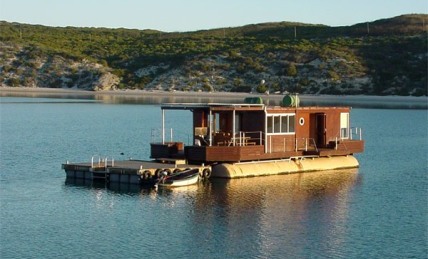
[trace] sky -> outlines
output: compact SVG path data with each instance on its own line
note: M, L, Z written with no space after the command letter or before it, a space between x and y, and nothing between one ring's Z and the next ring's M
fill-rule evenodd
M95 27L141 29L152 29L167 32L183 32L228 27L234 27L257 23L286 21L328 25L329 26L344 26L412 13L428 14L428 0L0 0L0 20L14 22L52 26Z

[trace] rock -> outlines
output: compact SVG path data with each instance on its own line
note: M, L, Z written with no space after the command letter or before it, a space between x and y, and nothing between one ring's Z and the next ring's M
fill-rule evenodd
M105 72L107 73L104 73L99 77L97 81L94 81L94 85L93 89L94 91L111 90L115 90L118 85L120 81L119 77L109 72Z

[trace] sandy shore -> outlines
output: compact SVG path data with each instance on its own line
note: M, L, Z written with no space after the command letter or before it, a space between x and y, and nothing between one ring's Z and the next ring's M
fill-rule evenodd
M175 92L162 91L130 90L101 91L91 91L75 89L41 88L10 87L0 87L0 96L11 95L32 95L36 94L41 95L59 95L82 96L112 96L135 97L157 96L160 97L170 96L179 97L207 97L228 98L232 98L252 96L258 96L256 95L251 95L247 93L235 93L213 92L191 92L173 91Z
M284 95L271 95L240 93L210 92L185 92L177 91L173 92L161 91L129 90L103 91L91 91L72 89L31 88L17 87L0 87L0 97L16 97L55 98L92 99L103 102L134 103L151 103L153 104L171 102L175 103L184 102L195 102L199 103L210 102L241 102L247 97L253 97L258 96L262 97L265 103L272 105L278 105ZM302 105L315 105L324 106L328 105L347 106L369 108L399 108L422 109L428 109L428 99L426 96L422 97L404 96L368 96L356 95L349 96L345 95L341 96L325 95L299 95Z

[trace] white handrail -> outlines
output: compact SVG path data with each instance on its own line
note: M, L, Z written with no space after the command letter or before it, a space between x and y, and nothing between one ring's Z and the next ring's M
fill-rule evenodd
M106 157L103 159L101 159L101 156L97 155L93 155L91 158L91 168L97 167L101 167L102 163L104 163L104 167L107 167L108 165L108 157ZM114 166L114 158L111 158L111 166ZM96 158L98 158L98 163L96 162Z
M282 152L294 151L297 152L298 150L302 150L307 151L314 150L318 152L318 149L315 140L312 138L292 138L294 139L288 138L284 138L282 139L283 143L282 148ZM272 140L271 136L267 136L270 144L269 149L270 153L272 153L272 148L273 150L272 144ZM278 151L273 151L275 152L279 151L277 150Z
M351 131L350 138L352 141L353 139L353 135L356 134L354 135L358 136L358 140L362 140L362 128L357 127L353 127L351 128L350 129L350 133ZM355 128L355 133L354 131Z
M165 138L163 134L165 133L162 131L166 129L151 128L151 143L159 143L159 142L163 143L165 142ZM169 129L170 133L170 142L174 141L173 140L173 128L171 128Z

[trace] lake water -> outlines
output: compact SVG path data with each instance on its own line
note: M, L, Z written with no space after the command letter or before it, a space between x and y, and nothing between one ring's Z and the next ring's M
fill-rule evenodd
M107 156L116 160L129 158L148 159L151 129L161 127L159 105L101 103L90 100L41 98L2 97L0 105L0 258L423 258L427 258L428 204L428 147L427 110L354 108L351 113L351 124L362 128L366 146L365 153L356 155L361 165L359 169L229 180L213 179L197 186L155 191L130 185L114 184L107 186L81 181L67 180L61 166L67 160L74 162L89 161L93 155ZM169 111L167 115L167 127L175 127L174 135L185 138L191 122L189 111Z

